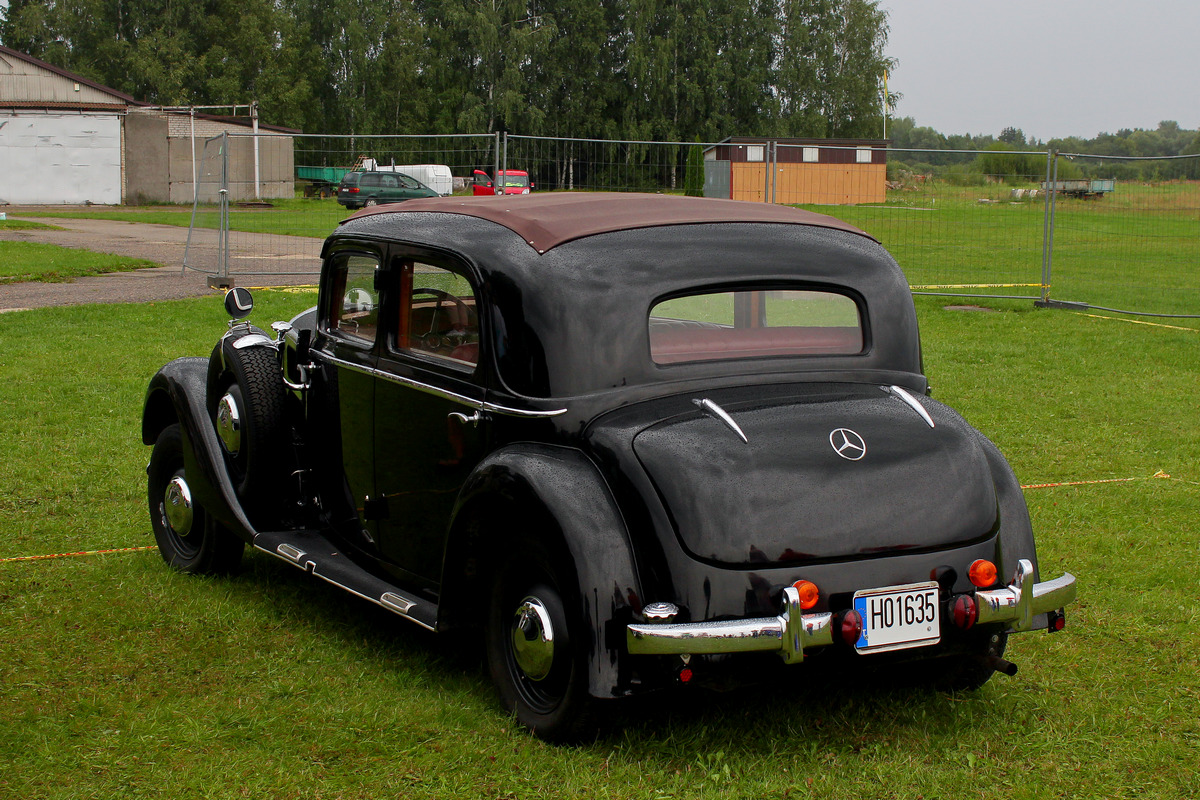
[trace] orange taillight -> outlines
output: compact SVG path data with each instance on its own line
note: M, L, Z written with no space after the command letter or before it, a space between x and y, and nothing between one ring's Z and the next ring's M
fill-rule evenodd
M817 603L819 599L819 591L816 585L809 581L801 579L796 581L792 586L798 591L801 608L805 610L812 609Z
M971 564L968 572L969 578L973 585L979 588L986 588L995 584L997 577L997 570L994 564L988 560L980 559Z

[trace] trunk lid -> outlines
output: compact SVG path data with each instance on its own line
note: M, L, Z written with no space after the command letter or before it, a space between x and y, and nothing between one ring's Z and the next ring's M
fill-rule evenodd
M933 419L934 428L906 401L875 386L836 385L767 400L747 399L744 392L716 392L689 396L690 404L675 400L674 411L641 426L633 436L633 451L656 488L686 549L695 557L726 566L757 567L865 557L889 553L943 548L978 540L993 532L998 519L994 486L978 434L952 410L926 397L913 398ZM720 414L722 409L746 437L746 442ZM700 407L705 398L720 405L718 410Z

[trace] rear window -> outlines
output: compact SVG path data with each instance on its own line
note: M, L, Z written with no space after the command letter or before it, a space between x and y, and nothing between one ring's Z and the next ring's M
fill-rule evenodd
M723 291L675 298L658 303L651 310L648 323L652 361L663 365L698 361L808 355L851 355L861 353L865 346L859 305L850 296L823 290L772 289L768 290Z
M351 172L344 175L341 182L345 186L353 186L358 184L359 174L357 173Z

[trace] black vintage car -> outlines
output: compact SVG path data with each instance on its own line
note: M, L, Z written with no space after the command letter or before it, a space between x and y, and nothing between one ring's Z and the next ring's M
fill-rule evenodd
M249 544L433 631L478 628L502 702L523 724L548 740L568 740L590 731L599 702L681 684L764 676L768 667L815 675L822 665L891 671L912 663L947 687L978 688L996 671L1016 671L1002 656L1008 632L1062 628L1076 589L1072 575L1040 582L1030 521L1019 485L995 445L928 394L912 297L898 265L871 236L831 218L779 206L644 195L550 194L502 198L416 200L358 213L342 223L326 242L318 305L268 334L237 320L249 312L249 293L236 288L226 298L235 319L208 358L182 358L166 365L151 379L144 410L142 440L154 446L148 471L149 510L163 558L185 572L228 572Z

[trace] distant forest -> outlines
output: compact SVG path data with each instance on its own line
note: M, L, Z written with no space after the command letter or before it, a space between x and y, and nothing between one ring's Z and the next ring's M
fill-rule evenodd
M875 0L201 0L9 0L9 12L0 22L0 42L156 105L202 105L259 102L263 121L319 134L488 133L499 129L527 135L710 142L734 135L837 137L877 136L881 129L887 16Z
M885 73L895 64L886 56L887 16L877 0L196 0L9 0L8 12L0 11L0 42L153 104L171 106L259 103L263 121L314 134L475 134L502 130L533 136L712 142L731 136L876 138L882 135ZM1028 141L1020 128L1008 127L997 135L944 134L904 117L887 120L893 149L967 152L895 153L891 170L971 182L983 175L1044 176L1045 158L1001 154L1004 150L1046 150L1109 156L1163 157L1200 152L1200 133L1166 120L1154 130L1123 130L1087 138ZM1080 159L1061 162L1063 175L1129 178L1200 178L1200 158L1168 162L1104 163ZM886 98L894 114L898 94Z
M931 174L962 183L973 183L981 177L1043 180L1046 168L1045 156L1011 153L1054 150L1061 153L1098 157L1059 160L1058 170L1060 179L1087 177L1160 180L1169 179L1200 179L1200 158L1156 161L1114 161L1111 157L1162 159L1176 156L1200 154L1200 131L1184 129L1175 121L1162 121L1155 130L1121 129L1114 133L1101 133L1091 139L1071 137L1046 141L1028 140L1021 129L1009 126L997 135L945 135L929 127L918 126L912 117L889 120L888 137L895 154L889 161L889 178L898 180L902 173ZM906 152L902 151L947 151L943 152Z

